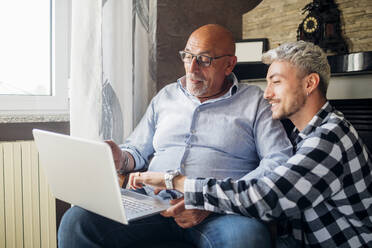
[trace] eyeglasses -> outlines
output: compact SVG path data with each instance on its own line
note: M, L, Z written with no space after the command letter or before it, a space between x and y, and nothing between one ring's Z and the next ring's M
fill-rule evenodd
M210 66L213 60L228 56L234 56L232 55L223 55L215 57L205 56L207 55L197 55L184 51L179 51L179 52L182 62L190 64L195 56L198 65L201 66L206 67Z

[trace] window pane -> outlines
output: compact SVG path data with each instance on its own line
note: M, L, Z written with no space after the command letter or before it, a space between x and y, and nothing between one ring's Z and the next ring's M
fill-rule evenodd
M41 0L34 1L26 0L11 0L9 1L0 1L0 28L1 32L0 47L0 95L51 95L51 1Z

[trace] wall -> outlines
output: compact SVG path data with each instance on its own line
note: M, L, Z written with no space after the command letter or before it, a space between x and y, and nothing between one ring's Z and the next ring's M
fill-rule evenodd
M284 42L296 40L297 30L298 26L307 14L301 15L303 6L313 1L307 0L300 1L296 0L263 0L256 8L243 15L243 39L254 38L269 38L269 47L273 48ZM349 52L372 51L372 0L335 0L341 13L342 28L344 32L344 36L349 46Z
M331 77L329 85L327 92L327 98L331 100L352 99L368 99L372 98L372 74L362 74L364 75L359 75L337 76ZM266 87L266 81L262 79L256 80L250 80L245 82L259 86L264 91Z
M216 23L224 26L231 30L236 40L242 38L242 15L257 6L262 0L232 0L228 1L224 0L159 0L157 3L157 23L155 51L156 51L156 71L157 91L166 85L173 82L184 74L183 64L179 58L178 52L184 48L188 38L192 31L201 26L210 23Z
M307 0L300 1L294 0L263 0L256 8L243 15L243 39L260 38L268 38L269 42L269 49L274 48L285 42L297 40L297 28L307 14L302 15L302 7L313 1ZM334 0L341 12L342 29L344 33L344 37L348 43L350 52L372 51L372 0L352 0ZM331 78L327 94L328 99L352 99L371 98L372 86L371 82L372 78L372 74L366 75L359 75L335 77ZM251 80L250 83L257 85L264 89L266 86L266 80Z
M296 40L298 26L306 15L301 15L302 9L311 0L233 0L229 1L221 0L161 0L149 8L156 8L157 23L156 28L156 41L153 45L155 67L153 73L155 74L157 92L166 85L174 81L184 73L183 65L178 56L178 51L184 48L188 37L195 28L208 23L217 23L225 26L233 32L235 39L264 38L269 38L269 46L274 47L283 42ZM335 0L341 11L342 27L351 52L372 51L372 0L367 0Z

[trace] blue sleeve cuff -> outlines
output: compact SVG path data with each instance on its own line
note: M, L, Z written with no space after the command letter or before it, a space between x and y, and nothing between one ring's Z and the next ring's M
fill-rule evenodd
M126 147L120 146L120 148L124 151L128 152L133 156L135 163L134 171L138 171L143 169L145 167L143 163L141 163L141 160L137 153L135 152L131 149Z

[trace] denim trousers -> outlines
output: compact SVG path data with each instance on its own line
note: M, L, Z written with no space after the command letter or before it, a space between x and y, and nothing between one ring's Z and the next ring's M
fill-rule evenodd
M173 243L183 243L185 247L215 248L226 247L261 247L259 248L271 247L271 239L269 229L267 225L253 218L236 215L229 215L211 214L201 223L193 227L185 229L178 226L173 218L168 218L164 217L159 214L132 222L128 225L121 224L76 206L74 206L67 211L64 215L61 222L58 233L58 244L60 248L87 247L93 248L96 247L176 247Z

